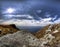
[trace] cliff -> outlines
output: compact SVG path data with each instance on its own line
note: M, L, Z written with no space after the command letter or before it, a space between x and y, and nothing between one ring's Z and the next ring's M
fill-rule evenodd
M4 36L3 35L11 33L11 34L18 31L19 30L14 24L8 25L2 25L1 23L0 28L0 36Z

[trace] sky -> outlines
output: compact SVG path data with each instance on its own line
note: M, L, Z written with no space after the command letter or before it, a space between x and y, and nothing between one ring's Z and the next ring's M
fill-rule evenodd
M47 26L45 25L51 24L60 23L60 0L0 0L0 23L3 24L16 24L18 26Z

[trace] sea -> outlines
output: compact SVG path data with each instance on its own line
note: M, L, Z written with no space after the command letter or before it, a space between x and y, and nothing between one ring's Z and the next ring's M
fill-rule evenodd
M19 29L24 30L28 30L30 32L36 32L42 29L44 27L38 26L18 26Z

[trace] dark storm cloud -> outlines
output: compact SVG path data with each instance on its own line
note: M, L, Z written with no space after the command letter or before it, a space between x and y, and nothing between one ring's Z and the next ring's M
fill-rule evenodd
M60 0L48 0L48 1L59 2L60 2Z
M28 1L26 0L0 0L1 1Z
M53 20L53 24L55 20L55 23L56 23L60 21L59 17L60 18L60 4L58 3L59 1L56 0L2 0L2 1L0 1L1 2L1 8L0 9L1 9L1 12L0 12L1 14L0 14L1 16L0 16L2 19L4 19L5 22L4 23L6 22L7 23L8 22L8 23L15 23L16 24L17 23L18 25L22 24L22 25L26 25L26 22L28 25L34 25L35 26L35 25L47 25L47 24L51 24ZM12 15L14 15L15 17L13 17L11 15L9 16L9 14L8 13L4 13L8 8L13 8L16 9L16 12L12 13ZM25 15L26 17L22 17L22 15ZM22 22L22 23L19 23L19 22ZM28 14L28 16L26 16ZM28 16L30 17L28 18ZM9 19L8 21L7 19ZM6 19L7 21L5 21ZM25 22L24 20L26 20ZM16 16L19 15L19 16ZM31 18L31 17L33 17ZM59 19L57 20L57 19ZM20 16L21 16L21 17ZM22 19L22 20L21 19ZM1 20L2 21L2 20ZM10 20L10 21L9 20ZM29 24L28 23L29 23ZM32 24L33 23L33 24Z
M40 0L36 1L38 0L26 0L22 2L17 2L7 1L3 1L2 4L2 10L3 8L2 12L3 11L10 7L17 9L17 12L14 14L30 14L31 12L35 13L33 11L37 8L35 7L40 8L36 6L41 6L41 4ZM25 3L25 1L26 1L26 2Z
M53 2L57 1L58 2L57 0L2 0L2 11L4 11L10 7L17 9L16 14L15 12L15 16L17 14L29 14L33 16L35 18L33 19L41 20L38 18L43 17L41 18L46 18L46 16L47 18L46 13L51 15L51 17L53 17L58 14L59 16L60 14L59 15L60 11L59 9L60 9L59 5L58 5ZM42 11L38 13L37 11L39 11L40 10ZM49 15L49 17L50 17L50 16Z

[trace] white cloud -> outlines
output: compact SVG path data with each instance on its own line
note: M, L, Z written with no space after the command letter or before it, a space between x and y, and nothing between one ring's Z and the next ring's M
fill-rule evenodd
M48 21L52 20L51 16L50 18L44 18L40 20L42 21Z
M2 23L3 24L16 24L18 26L45 26L52 23L52 22L49 21L53 18L44 18L46 19L42 19L39 21L32 19L34 20L24 20L14 19L8 20Z
M33 21L35 20L22 20L16 19L13 19L6 21L1 24L16 24L18 26L37 26L35 22Z
M22 18L29 19L33 19L33 16L29 15L12 15L8 14L3 16L6 18L13 18L11 17L16 18Z
M55 23L60 23L60 18L58 18L58 19L53 22Z
M29 18L33 19L34 18L30 15L16 15L12 17L20 17Z
M0 21L4 21L0 23L4 24L14 24L18 26L45 26L49 24L60 23L60 18L54 21L55 22L50 21L57 18L56 17L52 18L53 17L45 18L40 18L40 20L34 20L32 16L28 15L17 15L13 17L23 17L32 18L32 20L28 20L24 19L23 20L17 19L11 19L6 21L4 20L5 21L1 20Z
M41 13L43 11L41 10L37 10L37 13Z
M58 15L54 15L56 16L51 20L55 20L56 19Z
M51 20L52 20L51 16L50 18L45 18L40 20L40 26L45 26L49 24L52 24Z
M47 14L44 16L49 17L51 16L51 14Z

